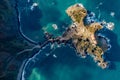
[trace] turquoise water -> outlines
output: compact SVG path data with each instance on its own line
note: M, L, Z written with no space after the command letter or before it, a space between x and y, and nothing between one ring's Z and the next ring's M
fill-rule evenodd
M107 22L113 22L115 23L115 27L113 31L109 31L103 32L111 41L110 42L112 46L111 50L106 53L106 59L110 61L111 61L112 68L103 70L96 65L93 60L89 57L85 59L83 59L79 57L77 57L75 51L69 47L68 46L66 47L63 46L55 49L52 53L52 54L56 54L57 58L54 58L53 55L51 55L42 60L35 62L35 65L30 69L29 70L29 74L27 74L27 76L26 80L120 80L120 35L120 26L119 28L120 22L120 13L119 15L120 9L119 11L120 4L120 0L113 1L113 0L68 0L34 0L32 1L38 3L38 5L42 13L40 19L38 19L38 23L41 25L34 25L30 27L23 27L24 32L31 38L37 41L41 40L43 39L43 35L44 29L47 31L48 31L57 36L62 34L62 33L65 29L69 25L71 21L68 17L65 12L66 8L78 2L83 4L87 10L93 11L100 20L104 20ZM51 29L51 25L49 25L53 23L58 25L58 30ZM115 14L113 17L109 14L112 12L116 13ZM33 30L32 32L30 31Z

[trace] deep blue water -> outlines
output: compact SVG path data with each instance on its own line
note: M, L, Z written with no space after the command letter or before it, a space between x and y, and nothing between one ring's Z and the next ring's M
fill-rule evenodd
M88 56L85 60L77 56L74 50L68 46L66 46L56 47L57 45L56 46L55 44L55 49L49 50L49 47L51 47L51 45L47 48L43 49L37 56L37 59L34 55L35 58L31 58L29 65L26 66L25 73L26 71L25 78L27 80L76 80L119 80L120 78L120 50L120 35L119 37L120 31L120 26L119 28L120 22L120 8L119 10L120 4L120 0L113 1L113 0L64 0L34 0L29 2L26 0L19 2L20 9L21 13L21 17L22 29L25 34L32 39L38 42L38 41L42 41L44 40L43 35L44 31L48 31L56 36L63 34L62 33L65 29L71 22L70 18L67 16L65 12L66 8L78 2L83 4L87 10L93 11L96 15L96 17L100 20L104 20L107 22L113 22L115 23L115 27L113 31L109 31L109 30L102 32L102 33L110 39L110 43L112 46L111 50L105 53L105 56L107 60L111 61L111 67L108 69L102 70L104 69L99 68L92 58ZM30 10L30 9L33 4L33 3L37 3L39 7L37 7L32 10ZM58 30L54 30L51 26L51 24L57 24L58 26ZM113 17L109 14L112 12L116 13ZM50 53L52 54L45 58L45 54L49 54ZM54 54L58 57L53 56Z

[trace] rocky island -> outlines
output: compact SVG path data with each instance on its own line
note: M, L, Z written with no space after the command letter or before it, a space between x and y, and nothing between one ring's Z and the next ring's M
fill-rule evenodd
M77 53L83 57L86 57L87 53L88 54L94 57L95 62L97 61L99 66L102 68L106 68L108 63L106 62L104 62L104 60L102 56L104 53L104 51L98 46L97 45L97 40L95 38L95 32L103 28L103 26L98 23L95 22L85 26L84 23L83 19L84 19L87 14L87 10L80 4L76 4L74 5L69 7L66 11L66 12L68 15L69 16L70 16L73 21L73 24L69 27L69 31L65 32L64 37L63 35L63 39L69 39L71 38L75 48L76 48Z
M66 10L66 14L67 13L70 18L71 16L71 18L73 22L63 34L62 36L54 38L55 39L51 38L51 40L49 37L50 42L66 43L69 40L71 40L74 47L77 52L77 56L78 55L84 58L88 55L92 56L93 57L95 62L97 62L98 66L99 66L104 69L105 68L107 68L108 64L108 62L105 62L103 57L104 51L101 47L97 45L98 43L98 42L95 37L95 33L104 27L99 23L98 22L94 22L88 25L84 25L84 21L83 21L85 17L87 14L87 10L80 4L76 4L71 6Z

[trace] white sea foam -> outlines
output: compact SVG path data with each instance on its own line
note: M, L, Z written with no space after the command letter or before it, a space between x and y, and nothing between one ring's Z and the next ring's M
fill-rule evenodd
M51 44L51 49L55 48L54 47L54 44Z
M110 30L113 30L115 25L113 22L107 22L103 20L101 23L104 25L105 25L106 28Z
M58 28L58 26L56 24L52 24L52 26L56 31Z
M51 54L48 53L44 55L48 56Z
M83 4L81 3L80 3L77 5L81 7L84 8Z
M57 57L54 53L53 56L54 58L58 58Z
M101 2L96 6L96 9L99 9L100 6L104 4Z
M27 0L29 4L30 1L31 0Z
M108 30L113 30L114 28L114 23L113 22L109 22L109 24L108 22L106 28L110 29Z
M31 7L30 8L31 10L35 9L33 8L38 6L38 3L33 3Z
M110 14L113 18L115 16L115 12L111 12Z
M103 5L102 1L101 3L100 1L99 5Z
M58 48L62 47L60 46L62 45L57 45Z

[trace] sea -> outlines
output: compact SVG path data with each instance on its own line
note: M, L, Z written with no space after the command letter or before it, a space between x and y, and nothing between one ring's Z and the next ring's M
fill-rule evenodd
M60 36L72 22L70 18L67 15L65 11L68 7L74 4L79 3L83 4L84 7L88 10L94 12L97 19L101 21L109 22L113 22L114 24L114 29L101 32L103 35L110 39L111 49L105 53L105 59L110 62L110 67L106 69L102 69L96 65L98 64L94 62L94 60L89 55L88 57L84 59L79 56L77 56L75 50L68 45L60 44L62 45L56 44L49 44L47 45L42 49L30 58L26 59L24 62L23 66L24 66L21 70L17 79L20 80L120 80L120 0L19 0L19 10L21 14L21 23L22 29L24 34L34 41L39 42L44 41L44 32L48 32L54 35L55 36ZM58 26L56 28L52 27L53 23L54 24Z

